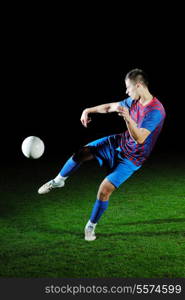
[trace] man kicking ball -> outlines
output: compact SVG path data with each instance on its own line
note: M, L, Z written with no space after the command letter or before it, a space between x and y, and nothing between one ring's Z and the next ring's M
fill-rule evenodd
M90 218L85 227L85 240L92 241L96 239L95 232L95 228L100 218L108 206L110 196L112 192L128 179L131 175L141 167L150 154L155 144L163 125L166 114L163 106L159 100L150 93L146 74L141 69L133 69L125 76L126 93L129 97L119 102L115 102L87 108L82 112L81 119L82 124L86 127L91 120L90 115L94 113L106 113L117 112L123 119L126 124L127 128L125 132L101 138L81 147L79 151L70 157L56 177L39 188L38 193L43 194L47 193L54 189L63 187L67 178L84 162L96 158L101 166L104 162L109 168L109 173L99 186L97 197Z

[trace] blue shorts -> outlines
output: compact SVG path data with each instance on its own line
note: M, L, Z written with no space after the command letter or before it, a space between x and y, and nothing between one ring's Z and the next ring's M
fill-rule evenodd
M129 159L125 158L119 149L121 135L117 134L113 135L96 140L87 144L86 146L90 146L92 154L94 154L100 165L101 167L104 163L108 168L109 170L109 174L105 177L117 188L129 178L134 172L138 170L141 166L137 166L132 163Z

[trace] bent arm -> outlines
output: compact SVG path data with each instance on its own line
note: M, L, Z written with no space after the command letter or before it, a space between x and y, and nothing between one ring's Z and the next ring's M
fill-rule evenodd
M139 144L143 144L144 142L151 132L151 131L147 130L149 129L143 128L139 128L137 127L137 123L132 119L127 108L123 107L119 107L118 109L120 113L118 114L122 115L125 121L129 132L132 138Z
M148 129L144 128L137 128L137 125L136 124L132 119L131 117L129 120L125 120L126 122L126 124L130 134L135 141L139 144L143 144L144 142L151 132Z

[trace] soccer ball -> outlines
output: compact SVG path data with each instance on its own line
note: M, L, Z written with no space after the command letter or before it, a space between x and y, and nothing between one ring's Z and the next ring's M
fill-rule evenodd
M43 155L45 147L43 141L38 137L34 136L30 136L23 140L22 146L21 148L24 155L28 158L37 159L41 157Z

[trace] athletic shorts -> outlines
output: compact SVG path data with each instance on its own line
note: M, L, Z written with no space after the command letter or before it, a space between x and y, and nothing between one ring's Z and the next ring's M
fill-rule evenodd
M130 160L123 156L123 152L119 152L120 139L121 137L118 133L117 135L113 135L102 138L99 139L89 143L85 146L90 146L91 148L91 153L96 157L101 167L104 163L108 168L108 175L105 177L117 188L129 178L134 172L138 170L141 166L137 166L133 164Z

